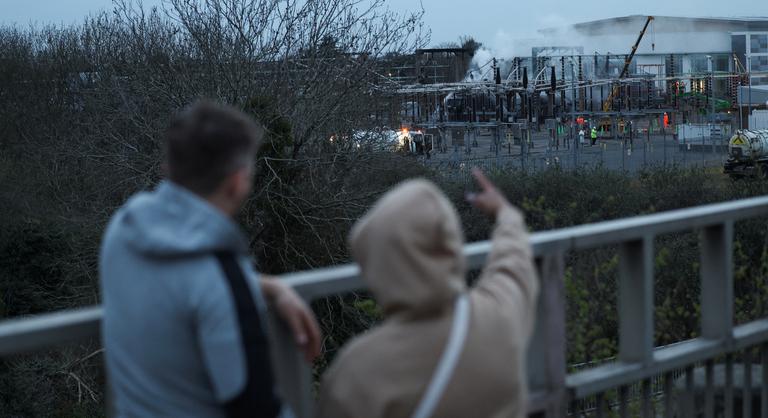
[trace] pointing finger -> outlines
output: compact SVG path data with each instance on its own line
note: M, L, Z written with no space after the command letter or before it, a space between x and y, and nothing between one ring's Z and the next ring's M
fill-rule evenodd
M484 174L479 168L476 167L472 169L472 174L475 178L477 182L484 191L491 190L494 188L493 184L487 178Z

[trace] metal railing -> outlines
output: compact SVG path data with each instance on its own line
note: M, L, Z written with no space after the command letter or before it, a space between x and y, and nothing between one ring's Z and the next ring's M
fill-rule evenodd
M662 376L664 416L691 412L700 406L690 397L681 405L673 405L674 371L685 370L685 390L694 391L694 366L703 363L706 381L704 406L707 417L714 416L715 403L714 368L716 358L725 358L725 382L724 399L727 417L734 404L733 372L734 352L761 345L762 382L768 382L768 317L734 327L732 254L734 221L768 215L768 197L754 198L534 233L531 242L541 281L536 326L528 354L528 369L531 392L528 410L554 417L566 415L568 402L591 397L596 401L595 416L604 416L608 409L617 409L621 416L636 415L630 411L629 387L640 383L639 415L652 417L651 381ZM570 251L589 249L608 245L619 245L618 305L619 327L619 352L616 361L566 375L565 344L565 299L563 278L565 254ZM701 336L666 347L654 347L653 298L654 294L653 249L654 238L661 234L699 229L701 241ZM101 308L93 307L0 322L0 356L21 353L98 334ZM286 398L300 417L311 417L313 406L311 366L305 363L284 326L273 319L275 327L274 360L279 383ZM355 264L283 275L283 279L308 301L365 288ZM481 268L491 248L491 241L467 244L464 250L470 270ZM744 413L751 412L751 367L744 368L743 397ZM768 384L760 389L763 416L768 416ZM608 391L616 391L618 400L609 403ZM751 365L748 351L743 351L744 364Z

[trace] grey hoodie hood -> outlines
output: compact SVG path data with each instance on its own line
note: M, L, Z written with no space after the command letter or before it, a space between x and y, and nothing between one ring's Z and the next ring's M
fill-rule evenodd
M160 183L155 191L140 193L129 200L118 215L115 226L121 230L129 247L142 254L152 257L176 257L221 251L229 251L241 254L247 253L247 241L237 225L225 214L200 197L184 188L166 180Z

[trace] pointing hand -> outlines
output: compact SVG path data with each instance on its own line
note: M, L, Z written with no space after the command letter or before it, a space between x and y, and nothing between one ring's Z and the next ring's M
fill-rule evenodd
M490 180L485 176L481 170L477 168L473 168L472 173L477 183L482 190L478 193L467 193L466 198L471 204L493 218L495 218L499 211L503 208L510 205L506 198L502 195Z

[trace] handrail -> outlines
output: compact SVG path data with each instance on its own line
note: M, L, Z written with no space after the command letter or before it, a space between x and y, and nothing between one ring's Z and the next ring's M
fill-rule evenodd
M538 232L531 234L531 243L534 255L539 256L553 252L586 249L663 234L700 228L728 221L734 221L768 214L768 197L757 197L730 202L718 203L639 216ZM361 289L364 285L359 278L359 270L355 264L318 269L285 274L280 276L304 297L310 300L328 295ZM464 254L467 259L469 269L475 269L481 266L491 247L490 241L479 241L465 245Z
M533 233L530 239L543 286L538 305L537 323L529 353L529 377L532 392L529 410L544 410L547 416L562 416L566 397L573 399L600 394L611 388L621 387L701 361L708 361L708 370L714 357L768 342L768 317L734 327L732 314L733 298L732 251L733 223L738 220L768 215L768 196L740 200ZM619 354L616 361L567 375L565 371L565 322L563 281L564 257L567 251L587 249L607 245L619 245ZM653 347L653 238L661 234L693 230L702 230L701 280L702 296L702 336L667 347ZM0 321L0 357L35 350L81 338L97 335L103 310L98 306ZM299 417L312 416L311 374L284 327L276 323L275 351L277 374L280 385L299 390L283 391ZM357 265L349 264L286 274L281 277L307 301L366 288ZM489 240L466 244L463 250L469 269L481 268L491 248Z
M103 313L101 307L96 306L88 308L75 309L11 319L0 322L0 357L47 347L53 345L88 337L98 335L99 326Z

